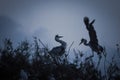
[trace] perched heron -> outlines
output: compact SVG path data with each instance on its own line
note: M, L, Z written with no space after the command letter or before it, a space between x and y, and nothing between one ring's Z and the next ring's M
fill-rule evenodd
M102 46L98 44L98 41L95 29L94 28L93 23L96 21L94 20L91 22L90 22L88 17L84 17L84 23L86 27L86 28L88 31L90 39L90 40L87 44L87 40L82 38L80 44L79 45L83 43L84 45L89 46L92 50L92 54L89 58L93 57L94 56L94 52L96 52L99 56L99 62L100 64L101 54L102 52L104 55L104 50Z
M59 39L63 37L63 36L56 35L55 37L55 41L59 42L61 45L53 48L52 50L47 53L50 53L50 55L58 56L62 56L65 52L66 46L67 46L66 42L65 42Z

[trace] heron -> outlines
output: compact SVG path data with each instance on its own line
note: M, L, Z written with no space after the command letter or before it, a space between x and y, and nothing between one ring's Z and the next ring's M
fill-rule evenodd
M52 48L52 50L48 52L53 58L53 56L57 57L62 56L65 52L65 51L67 44L65 41L59 39L63 37L64 36L55 35L55 41L59 42L61 45L57 46Z
M92 22L90 22L88 17L84 17L84 23L89 34L90 41L87 43L87 40L83 38L82 37L81 41L79 45L83 43L85 46L89 46L91 48L92 52L92 55L88 58L94 57L94 52L96 52L99 56L99 62L100 64L101 54L102 53L104 53L104 50L102 46L100 45L99 45L96 32L94 28L93 23L95 22L95 18Z
M87 44L87 40L83 38L82 37L80 44L79 45L83 43L85 46L89 46L92 50L93 51L97 53L97 54L101 54L104 50L102 46L100 45L93 44L89 41Z

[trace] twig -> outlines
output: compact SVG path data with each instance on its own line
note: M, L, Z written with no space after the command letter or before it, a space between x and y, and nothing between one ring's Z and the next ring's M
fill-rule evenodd
M47 49L47 48L39 38L39 42L43 45L43 47Z
M72 46L74 42L75 41L73 41L68 50L67 57L69 53Z

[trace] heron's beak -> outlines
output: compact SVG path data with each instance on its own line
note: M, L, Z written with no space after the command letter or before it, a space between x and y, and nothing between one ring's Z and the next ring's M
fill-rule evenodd
M64 36L59 36L59 38L62 38Z
M80 46L82 44L82 40L79 44Z

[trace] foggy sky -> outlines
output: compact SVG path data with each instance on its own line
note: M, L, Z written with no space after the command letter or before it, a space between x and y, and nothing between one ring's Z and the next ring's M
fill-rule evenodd
M60 45L54 41L54 37L57 33L64 36L63 40L64 40L68 43L68 47L72 42L73 41L75 41L73 48L75 47L82 50L87 49L78 45L81 39L82 38L86 38L88 41L89 39L88 33L83 22L83 18L84 16L88 16L91 20L96 19L95 23L94 24L95 29L97 32L99 43L104 46L111 49L114 48L116 43L120 43L119 30L120 32L120 7L119 5L120 1L118 0L88 0L69 0L71 1L66 0L62 1L63 0L55 0L57 1L51 0L52 1L44 0L0 0L0 36L1 40L6 37L10 37L13 41L17 41L18 42L24 39L27 39L32 40L32 36L36 36L39 38L46 44L47 44L52 47L58 45Z

